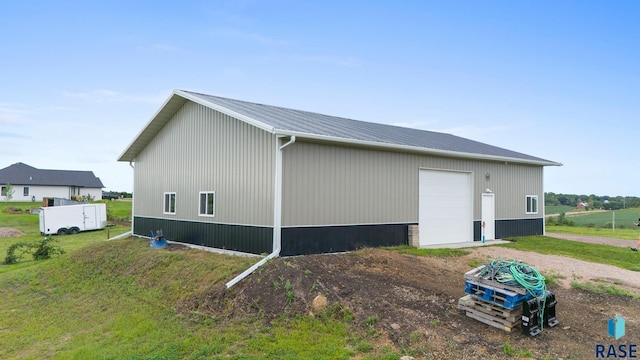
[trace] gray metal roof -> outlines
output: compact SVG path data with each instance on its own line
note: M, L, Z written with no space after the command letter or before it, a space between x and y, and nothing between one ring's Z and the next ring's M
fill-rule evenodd
M70 186L90 188L105 188L100 179L91 171L46 170L38 169L20 162L0 170L0 184L27 185L54 186Z
M176 89L171 97L121 156L119 161L132 161L137 154L170 118L186 99L214 109L273 133L281 135L292 135L303 138L409 151L416 151L449 156L529 163L539 165L562 165L555 162L444 133L414 129L383 124L367 122L304 111L231 99Z

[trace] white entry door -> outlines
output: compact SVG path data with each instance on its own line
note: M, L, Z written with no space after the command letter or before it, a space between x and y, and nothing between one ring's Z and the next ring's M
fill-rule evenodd
M468 242L473 241L472 200L471 194L472 192L471 173L457 172L434 170L419 170L419 243L421 247L433 245Z
M495 240L495 197L493 193L482 193L482 224L484 224L484 229L483 234L486 240Z

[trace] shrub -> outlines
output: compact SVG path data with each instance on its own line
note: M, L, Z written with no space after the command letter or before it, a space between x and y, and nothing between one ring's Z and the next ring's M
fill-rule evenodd
M19 261L25 253L29 252L30 248L29 244L25 243L15 243L10 246L7 251L4 263L8 265L18 263Z
M545 221L547 225L560 226L575 226L575 222L571 220L566 217L565 213L561 213L559 216L547 218Z
M13 244L8 248L4 263L8 265L18 263L25 254L30 252L32 255L34 260L40 260L49 259L55 255L60 255L65 253L65 251L57 245L53 243L58 241L51 237L45 237L44 239L31 243L17 243Z
M64 250L55 244L53 243L58 241L52 237L47 236L42 240L34 244L33 247L34 248L33 255L34 260L50 259L52 256L64 254Z

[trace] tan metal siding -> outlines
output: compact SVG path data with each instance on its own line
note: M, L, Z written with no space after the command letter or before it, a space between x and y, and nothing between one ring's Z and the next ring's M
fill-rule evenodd
M489 187L496 195L496 219L506 219L540 217L542 213L543 190L542 185L542 167L429 156L396 152L389 152L360 148L351 148L298 141L283 151L283 226L335 225L340 224L413 223L418 222L418 176L420 168L470 172L472 176L474 220L479 220L481 212L481 194ZM525 195L539 195L540 215L525 215ZM485 181L485 173L491 174L491 180Z
M274 160L275 140L273 135L209 108L188 101L174 116L135 159L134 200L134 215L141 216L233 224L268 226L273 225ZM215 217L203 217L198 215L199 191L216 191ZM163 214L163 192L176 192L176 215Z

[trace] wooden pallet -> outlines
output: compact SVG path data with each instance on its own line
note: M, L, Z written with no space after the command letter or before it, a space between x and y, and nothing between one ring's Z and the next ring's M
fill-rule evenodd
M523 294L497 287L484 284L480 284L469 280L465 281L465 292L478 299L498 305L508 309L513 309L521 305L523 302L532 297L530 294Z
M464 274L465 279L476 283L486 285L498 289L502 289L515 292L519 294L527 295L527 290L520 286L516 286L508 285L489 279L480 276L480 274L487 265L483 264L471 270Z
M480 265L480 266L469 271L463 275L465 279L479 284L483 284L498 289L503 289L509 291L515 292L519 294L527 294L527 290L522 287L518 285L510 285L506 284L484 277L480 276L480 274L487 265Z
M514 309L506 309L484 301L475 298L469 295L467 295L459 299L458 304L458 309L464 310L467 316L486 324L500 329L509 332L514 328L521 324L522 310L522 305Z
M471 311L467 311L465 315L486 324L508 332L510 332L515 328L520 325L521 321L519 320L514 323L510 322L506 322L495 317L487 316L484 313Z
M513 309L508 309L483 301L477 300L474 306L470 308L487 314L488 315L504 319L513 323L517 322L521 318L523 311L522 306L519 306Z

